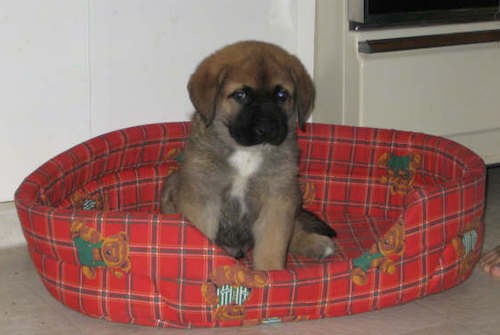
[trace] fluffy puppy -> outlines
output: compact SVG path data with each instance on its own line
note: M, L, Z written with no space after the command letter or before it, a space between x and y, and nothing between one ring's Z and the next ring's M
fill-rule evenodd
M254 41L244 41L224 47L203 60L192 75L188 84L190 98L195 108L190 136L187 142L181 168L166 180L162 194L161 207L163 213L181 212L200 230L234 257L241 258L252 247L254 267L258 270L276 270L285 268L287 251L300 255L317 258L327 257L335 252L332 238L336 235L334 230L315 216L301 208L301 195L297 181L299 149L296 140L296 124L303 128L312 108L314 97L314 89L312 81L301 62L295 57L276 45Z

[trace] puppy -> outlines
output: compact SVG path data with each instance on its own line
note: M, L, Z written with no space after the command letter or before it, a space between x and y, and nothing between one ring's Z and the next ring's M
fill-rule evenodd
M243 41L224 47L202 61L189 80L188 91L195 110L181 168L166 180L161 199L162 213L181 212L202 232L234 257L241 258L252 248L254 267L258 270L278 270L284 268L288 251L298 255L317 258L327 257L335 252L332 238L336 235L335 231L315 216L301 208L301 195L297 181L299 149L296 140L296 124L303 128L312 108L314 97L314 87L311 79L298 59L276 45L254 41Z

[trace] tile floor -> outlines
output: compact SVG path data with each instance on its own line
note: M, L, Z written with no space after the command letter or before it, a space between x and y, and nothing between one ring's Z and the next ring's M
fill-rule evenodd
M422 334L500 334L500 280L494 280L477 269L468 281L453 289L400 306L373 312L351 316L314 321L241 328L177 330L156 329L130 325L118 324L90 318L68 309L54 299L46 292L33 267L24 246L6 247L0 243L0 334L18 335L61 334L81 335L96 334L104 335L109 334L158 334L171 333L191 335L216 334L220 335L237 333L242 335L259 334L336 334L361 335L382 334L386 335L397 334L413 335ZM486 221L487 225L485 249L491 248L500 242L500 168L489 169ZM0 224L16 227L17 218L11 204L0 204ZM20 236L19 232L9 231L10 236Z

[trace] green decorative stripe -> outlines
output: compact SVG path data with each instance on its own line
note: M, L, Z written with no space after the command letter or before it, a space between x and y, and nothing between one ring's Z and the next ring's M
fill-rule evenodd
M475 248L477 243L478 237L478 233L474 230L467 232L463 234L462 240L464 247L465 251L465 255L467 255L472 252Z
M182 163L182 162L184 159L184 151L181 151L178 155L178 156L174 158L177 162Z
M373 260L383 257L384 256L380 253L374 253L372 254L368 252L366 252L357 258L353 259L353 267L355 267L363 269L364 271L368 271L370 268Z
M97 206L97 201L90 199L84 199L82 207L85 210L92 210L96 208Z
M217 288L217 295L219 299L219 306L222 306L234 304L239 305L243 305L249 296L251 291L250 289L245 287L241 286L234 287L230 285L224 285Z
M402 156L392 155L388 162L387 161L387 166L388 168L396 173L398 173L401 171L405 172L407 175L408 173L411 160L411 156Z
M275 318L270 318L262 320L262 324L267 325L282 323L282 322L281 318L277 317L273 317Z
M93 250L95 249L100 250L104 242L100 241L96 243L89 242L85 240L78 236L78 237L74 238L74 242L77 249L78 255L79 260L81 265L92 267L97 267L107 265L101 260L94 260L94 254Z

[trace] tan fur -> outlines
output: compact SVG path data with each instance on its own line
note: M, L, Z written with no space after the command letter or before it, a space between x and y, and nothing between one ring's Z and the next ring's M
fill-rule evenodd
M297 120L301 126L310 114L314 98L314 89L311 79L298 59L275 45L260 42L248 41L227 46L203 60L191 77L188 84L189 95L196 111L192 119L191 133L187 143L181 169L169 177L164 187L161 204L163 213L178 211L182 213L210 239L215 240L220 227L221 212L231 199L227 199L238 178L238 168L231 164L231 156L242 150L258 151L256 169L245 181L245 214L252 220L251 230L254 240L254 267L259 270L284 269L289 245L293 240L291 251L295 253L320 258L325 255L325 248L334 248L331 240L322 235L306 232L303 228L305 224L296 218L301 210L301 198L297 180L298 169L297 165L299 152L295 134ZM230 97L231 93L244 86L271 92L278 85L286 89L292 96L281 106L287 116L288 132L284 141L278 145L262 144L250 147L242 147L229 135L228 124L241 112L241 106ZM317 240L320 246L311 247Z
M273 198L268 200L261 210L260 215L254 226L254 231L256 242L253 255L255 268L262 270L266 270L281 269L285 267L285 261L289 243L293 232L294 224L290 224L295 221L296 199Z

